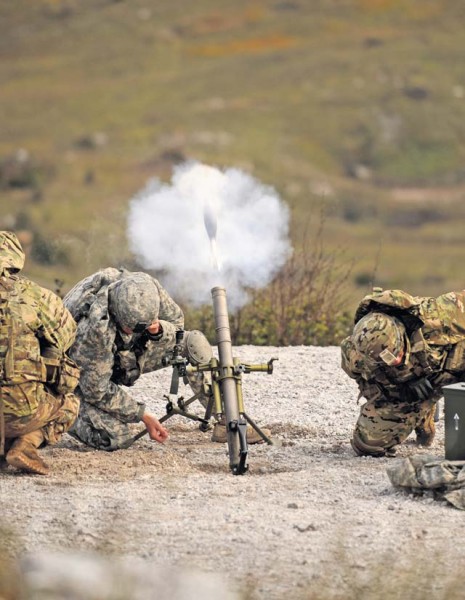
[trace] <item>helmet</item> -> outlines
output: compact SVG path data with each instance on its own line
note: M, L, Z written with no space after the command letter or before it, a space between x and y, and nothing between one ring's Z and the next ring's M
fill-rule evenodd
M25 256L20 243L17 237L13 232L5 231L0 231L0 275L5 271L15 272L19 271L23 268L25 260Z
M366 366L370 368L374 368L385 365L390 366L396 365L400 356L405 347L406 331L404 326L400 320L394 317L378 312L371 312L358 321L355 326L351 338L352 342L361 362Z
M143 329L158 319L160 300L158 289L153 279L147 274L138 272L129 274L111 285L109 290L110 310L120 327L126 327L132 330Z

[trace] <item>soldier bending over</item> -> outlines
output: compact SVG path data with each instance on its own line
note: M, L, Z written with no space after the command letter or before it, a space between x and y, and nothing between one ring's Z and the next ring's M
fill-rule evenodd
M465 291L447 293L436 298L424 297L414 297L401 290L382 290L376 287L374 292L363 299L355 313L355 326L352 334L341 343L342 367L349 376L357 381L360 393L367 401L362 407L351 441L352 446L358 455L382 456L395 454L395 446L404 441L414 429L418 443L425 446L431 446L435 433L434 415L436 402L442 395L441 387L465 380Z
M111 268L103 269L79 282L65 297L64 302L78 324L76 340L69 353L82 370L77 392L81 401L79 416L70 433L85 443L98 449L110 451L129 447L133 442L142 421L153 441L164 442L168 436L168 432L142 402L136 401L122 386L132 386L141 375L164 367L162 360L176 345L176 331L184 328L184 316L182 311L159 282L147 273ZM210 344L200 331L185 332L183 342L185 355L190 354L188 348L195 349L195 354L204 356L202 362L208 362L213 355ZM205 408L209 397L205 388L205 376L202 372L188 375L189 384ZM213 430L212 441L226 442L226 429L224 423L216 422ZM248 426L247 437L249 443L262 442L261 437Z
M143 422L152 440L163 442L168 438L168 432L146 408L144 403L135 400L122 386L132 386L142 374L163 368L162 359L175 345L176 331L184 327L184 317L182 311L157 280L142 272L130 272L124 269L106 268L82 280L66 295L64 302L77 322L78 326L76 341L71 350L71 355L81 369L81 377L77 392L81 400L79 416L70 433L88 445L108 451L129 447L133 443L135 434L139 429L134 424ZM205 337L199 332L185 332L184 344L191 342L202 344L209 359L212 351ZM189 380L190 385L204 403L208 400L203 393L203 374L191 374Z

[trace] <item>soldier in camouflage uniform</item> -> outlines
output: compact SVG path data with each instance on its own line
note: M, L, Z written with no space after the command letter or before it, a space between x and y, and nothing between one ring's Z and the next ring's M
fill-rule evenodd
M349 376L357 381L360 393L367 401L362 407L351 442L357 455L385 456L394 454L396 445L402 442L415 430L418 444L431 446L435 432L434 417L436 401L442 396L442 386L465 380L465 291L447 293L436 298L426 297L414 297L401 290L383 290L376 288L373 293L364 298L356 311L354 332L342 342L342 367Z
M134 442L134 436L141 428L135 424L143 422L151 438L159 442L166 441L168 432L151 413L147 411L143 403L135 400L122 386L132 386L141 374L163 368L162 360L174 347L176 340L176 332L184 327L183 312L157 280L143 272L130 272L124 269L106 268L82 280L66 295L64 302L79 325L75 341L70 354L82 370L77 393L81 400L79 416L70 433L85 443L96 448L109 451L128 447ZM212 357L211 347L201 332L185 332L184 347L193 339L205 349L205 363ZM204 405L208 399L203 390L203 373L189 375L189 383Z
M67 357L66 352L74 340L76 325L60 298L53 293L18 275L24 264L24 253L15 233L0 231L0 463L31 473L45 475L50 470L37 451L44 444L55 444L70 427L78 414L79 400L73 393L78 381L79 372L75 364Z

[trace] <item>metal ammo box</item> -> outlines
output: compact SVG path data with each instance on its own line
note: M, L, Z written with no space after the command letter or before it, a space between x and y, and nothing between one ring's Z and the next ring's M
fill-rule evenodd
M465 383L461 382L443 387L444 396L445 418L445 456L446 460L465 460Z

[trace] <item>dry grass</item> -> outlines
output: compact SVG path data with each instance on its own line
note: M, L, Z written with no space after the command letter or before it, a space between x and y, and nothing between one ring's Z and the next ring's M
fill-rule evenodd
M325 235L329 254L342 245L354 266L349 284L351 306L367 289L359 284L370 274L381 241L377 274L380 285L403 287L416 294L432 295L463 286L462 266L465 256L463 198L465 108L462 69L464 12L459 4L430 0L361 0L336 6L323 0L312 2L235 2L203 0L194 4L179 0L147 7L143 1L40 0L34 3L20 0L0 5L0 68L2 128L0 161L23 147L52 174L33 188L1 190L0 228L25 218L33 230L54 241L67 261L48 265L29 258L26 274L51 287L56 276L65 281L65 291L83 276L103 266L131 263L125 240L125 216L129 199L152 175L168 179L175 155L221 166L237 166L252 172L260 180L276 187L290 205L296 222L305 223L322 201L329 209ZM434 204L437 216L434 221L418 217L418 203ZM85 148L77 142L101 132L107 137L104 145ZM400 186L416 190L415 201L405 194L395 202ZM292 234L297 245L301 229L297 225Z

